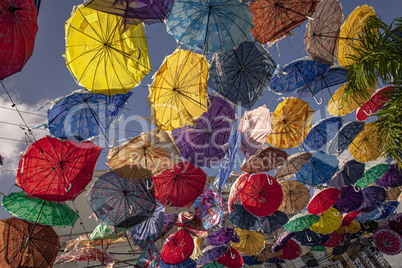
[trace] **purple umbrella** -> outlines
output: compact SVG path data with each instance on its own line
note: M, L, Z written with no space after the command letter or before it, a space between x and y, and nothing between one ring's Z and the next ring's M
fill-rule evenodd
M83 0L87 7L100 11L119 16L129 20L126 22L132 24L137 24L143 22L150 24L154 23L161 22L169 17L172 7L174 3L174 0Z
M398 164L392 164L390 167L379 180L376 181L376 184L382 187L388 187L392 188L394 187L398 187L402 186L402 173L399 169L397 165Z
M228 141L230 135L232 124L235 118L235 112L231 105L221 98L214 96L209 96L209 107L207 112L202 115L195 121L194 125L190 125L173 130L172 134L180 151L181 155L194 165L197 166L204 166L209 167L215 164L219 164L224 157L226 152L223 147Z
M348 213L354 211L360 207L362 205L363 201L363 195L362 191L358 191L356 192L354 187L349 185L350 186L345 186L341 188L341 192L337 201L333 206L334 207L343 213Z
M374 186L371 186L361 189L363 196L363 201L361 205L357 210L360 211L365 212L369 212L380 207L381 207L387 196L386 191L385 189L380 187Z
M216 260L220 258L221 256L227 252L227 247L225 246L216 247L208 246L202 252L202 256L199 260L197 264L200 266L203 266Z
M343 166L341 170L337 171L335 174L328 183L329 186L335 187L339 189L344 186L354 184L363 176L365 168L365 164L357 161L353 159L349 161Z
M222 228L212 233L206 238L206 242L212 246L221 246L233 242L237 243L241 241L239 237L233 228Z
M398 213L390 218L389 223L389 227L390 227L395 230L399 231L402 230L402 213Z
M284 247L285 247L288 242L288 241L297 233L293 232L286 231L282 233L281 234L278 239L277 239L272 247L272 252L274 253L280 250Z

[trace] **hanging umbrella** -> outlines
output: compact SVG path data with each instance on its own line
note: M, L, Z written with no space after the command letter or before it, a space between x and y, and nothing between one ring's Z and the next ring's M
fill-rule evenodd
M249 110L262 95L268 84L276 68L276 64L267 50L258 42L247 40L242 43L238 46L222 54L215 54L211 60L211 65L209 71L208 86L230 101Z
M317 215L324 213L326 211L336 203L339 197L341 192L339 189L333 188L327 188L317 193L310 201L308 207L308 212L312 214Z
M32 54L33 52L36 34L38 30L37 19L37 11L34 2L31 0L27 1L23 0L16 0L12 1L1 1L0 8L2 15L2 20L0 26L2 30L2 34L0 39L1 43L0 50L2 54L0 61L0 80L2 80L9 76L22 70L22 69Z
M113 257L112 257L107 253L100 249L96 248L92 246L84 246L86 247L77 248L73 250L64 253L60 255L56 258L56 263L60 260L64 260L61 264L62 267L65 263L80 261L87 262L87 263L91 261L100 262L107 266L109 265L113 265L114 261Z
M126 229L109 225L98 224L92 232L89 238L89 239L94 240L118 239L124 236L125 239L125 234L123 233L127 230Z
M238 268L242 267L243 263L243 259L239 252L235 249L232 247L228 247L227 252L220 257L217 261L219 263L229 268Z
M234 205L239 196L240 195L238 195L240 191L244 186L244 185L248 179L251 175L247 173L245 173L238 177L234 183L233 184L230 190L228 202L228 210L229 214L232 212Z
M171 168L166 170L161 174L153 177L152 179L155 186L155 196L157 200L166 206L181 207L185 207L189 208L198 197L199 195L203 193L207 177L206 173L199 168L193 166L190 162L186 161L177 164Z
M137 24L142 22L142 21L148 24L159 23L157 22L163 23L164 20L168 18L174 3L174 0L125 0L121 1L107 0L84 0L85 6L96 10L119 16L125 19L124 23L125 22L131 24Z
M323 0L317 7L312 16L316 19L308 21L307 27L303 38L307 53L315 60L328 64L333 65L335 58L336 60L337 53L338 37L344 16L342 11L342 7L338 0Z
M295 234L293 238L294 239L298 241L304 246L313 246L320 245L326 242L329 238L329 236L327 235L317 234L319 233L314 232L309 229L305 229L303 230L295 233Z
M350 225L344 226L341 225L335 232L339 233L348 234L356 233L360 231L361 229L360 223L358 221L354 220L349 224Z
M341 223L341 226L347 226L362 212L358 211L354 211L344 215Z
M224 268L225 266L221 264L216 261L215 261L213 262L212 262L206 265L202 266L204 268Z
M363 176L360 180L356 182L355 186L357 187L364 188L374 183L385 174L385 172L391 167L387 164L381 163L383 164L378 164L370 168L366 171L364 172Z
M156 241L163 237L172 229L174 225L177 220L178 216L177 214L165 213L164 216L163 226L161 231L157 238L154 240Z
M283 253L283 254L278 257L281 258L279 259L290 260L300 257L302 254L302 250L300 246L292 239L291 240L290 239L282 249Z
M361 190L361 191L363 195L363 202L362 204L357 210L364 212L369 212L376 209L382 205L386 198L387 197L385 189L380 187L374 186L369 186L367 187Z
M312 121L314 112L308 104L308 103L300 99L292 97L281 102L274 111L274 117L272 125L272 131L266 141L271 145L280 149L286 149L300 146L301 143L310 131Z
M320 217L315 215L310 214L306 212L302 212L297 214L291 218L289 220L285 225L285 228L287 231L296 232L309 228L312 225L316 223L320 220Z
M387 229L383 228L384 229L380 229L374 233L373 238L373 242L376 247L382 252L387 255L394 255L399 254L402 250L402 235L395 231L391 229Z
M263 149L257 154L252 156L241 165L240 171L251 173L267 172L278 167L284 163L288 156L286 152L276 148L272 147L267 147Z
M365 164L357 161L353 159L345 163L340 170L339 169L327 184L330 186L335 187L339 189L345 186L352 185L353 185L363 176L365 168Z
M188 47L202 52L202 54L218 53L221 54L239 45L244 41L248 39L249 32L252 27L252 15L247 5L239 1L233 0L208 0L204 1L192 0L188 1L180 0L176 0L170 15L166 23L168 32L173 35L177 42L183 44Z
M182 161L179 151L171 135L167 132L154 129L154 130L144 133L125 143L117 147L110 149L107 157L110 168L124 178L135 180L150 178L161 173L161 172Z
M209 167L221 161L227 152L221 147L228 142L231 130L235 117L235 112L231 105L219 97L213 96L209 96L209 106L208 111L200 116L194 123L194 125L189 125L173 130L172 134L180 151L181 155L194 165L199 166L204 166Z
M309 202L310 196L310 192L305 185L300 182L296 180L292 180L288 181L284 181L280 182L283 194L283 199L281 204L278 210L284 211L289 213L293 213L301 210L305 208Z
M401 188L397 187L393 188L386 188L387 194L386 202L387 201L397 201L398 199L398 198L402 192Z
M194 52L177 49L174 53L165 58L159 70L154 74L152 83L150 86L148 99L154 123L160 130L171 130L191 124L205 112L207 111L207 91L208 63L205 56L194 53Z
M248 211L257 216L262 217L270 215L277 211L282 201L283 195L281 188L278 182L272 177L264 173L257 173L259 174L254 174L249 177L242 188L239 192L240 199L243 205Z
M156 241L156 239L159 235L163 227L164 216L165 208L163 205L158 202L155 210L150 217L141 223L134 226L130 231L131 237L135 245L140 246L138 247L143 247L147 246L149 240Z
M340 212L344 213L348 213L356 210L362 205L363 199L363 195L361 191L356 192L354 187L349 185L350 186L345 186L341 188L340 194L335 204L333 204L334 208L338 209Z
M306 137L299 147L306 151L318 151L328 143L338 132L342 125L342 121L341 117L331 117L320 120L314 124L310 131Z
M232 171L233 165L236 157L236 153L238 148L241 141L241 136L240 134L237 130L234 134L229 137L228 147L225 155L220 164L219 172L216 181L218 181L218 190L221 191L225 187L226 183L229 178Z
M160 268L196 268L197 264L195 261L190 258L181 263L174 265L167 264L162 261L160 261Z
M292 62L286 65L277 72L269 83L269 90L277 94L288 94L298 90L304 88L310 89L309 84L313 82L316 78L329 70L330 65L319 62L313 60L309 57L303 57ZM318 105L322 103L322 101L319 103L312 91L310 92L315 99Z
M45 136L45 137L31 144L27 151L20 157L20 160L15 184L29 194L42 199L50 201L63 202L69 200L73 200L81 193L85 190L85 188L92 179L92 175L98 158L102 149L89 141L86 141L78 143Z
M209 187L194 201L193 205L195 210L195 215L201 220L204 227L207 231L213 230L222 220L224 211L222 197L221 193L215 190L211 187Z
M159 251L158 250L155 244L152 240L148 240L146 244L146 247L139 257L138 258L135 267L145 267L154 268L159 267L160 259Z
M267 138L272 129L272 121L273 119L271 115L270 110L266 108L266 104L251 111L245 111L238 127L238 131L241 135L240 151L248 158L260 152L262 147L266 141Z
M194 212L186 211L182 211L178 216L177 221L175 225L187 230L190 234L196 237L207 237L208 233L208 232L204 227L202 221L197 217L196 216Z
M300 171L300 170L313 156L313 154L309 152L299 152L288 157L288 159L284 162L282 166L278 167L278 168L275 172L275 178L278 180L283 180L287 179L291 177L296 173Z
M188 259L193 251L194 247L194 243L192 238L189 232L185 229L182 229L174 233L169 236L164 244L160 254L162 261L168 264L172 264L172 265L180 263Z
M332 254L335 256L341 255L347 251L350 245L350 239L348 235L347 236L346 234L345 239L342 243L337 246L333 248Z
M345 234L341 234L334 232L329 234L330 238L326 242L321 245L328 248L333 248L342 243L345 239Z
M51 226L31 223L17 218L10 218L6 219L0 220L0 267L41 267L48 268L53 267L56 257L61 248L58 236Z
M317 245L319 246L315 246L310 249L311 252L325 252L326 250L326 248L321 245Z
M245 264L249 266L256 265L264 264L263 263L262 261L258 261L256 256L250 256L244 255L242 256L244 263Z
M376 181L376 184L382 187L398 187L402 186L402 173L397 164L391 164L389 168L383 175L381 178Z
M150 217L156 208L156 203L153 189L148 189L146 182L142 180L134 182L130 180L119 177L114 171L109 171L98 178L98 179L92 186L89 192L89 196L88 203L98 219L104 224L122 227L127 229L141 223L142 222Z
M366 232L372 232L376 231L379 227L377 222L373 220L369 220L369 221L364 222L366 223L361 223L361 229Z
M390 227L395 230L399 231L402 230L402 213L398 213L398 214L392 216L389 221L389 227Z
M355 62L350 57L356 54L355 49L356 48L360 47L362 29L363 23L368 17L373 16L377 16L373 8L366 4L362 6L357 6L354 10L348 17L343 24L339 36L338 59L339 64L346 67L347 67Z
M380 215L376 218L377 221L380 220L386 219L396 211L400 203L396 201L391 201L389 202L385 202L381 207L380 211L381 211Z
M275 253L283 249L286 245L291 239L295 234L295 232L284 231L286 232L282 232L276 241L274 239L274 243L272 246L272 252L276 252Z
M261 222L260 218L254 215L249 212L241 205L235 204L234 207L233 211L229 214L228 218L227 218L229 222L238 227L245 230L249 230L258 231L261 227Z
M75 6L73 15L65 22L66 44L66 51L65 55L67 67L75 78L78 84L83 86L93 93L98 93L110 95L117 94L124 94L134 87L139 85L143 77L149 73L151 69L145 33L143 24L129 27L127 31L116 25L120 25L124 21L122 17L100 12L90 8L82 6L81 7Z
M363 224L367 222L374 221L381 215L381 207L380 207L377 209L373 210L369 212L363 212L359 214L356 218L356 220ZM377 227L378 229L378 224Z
M59 204L44 200L27 196L24 192L16 192L3 197L2 205L4 209L14 216L16 216L28 221L35 222L42 224L54 226L73 226L78 218L78 215L69 207L65 203Z
M132 92L125 94L116 94L112 96L101 94L91 94L86 91L78 91L64 97L60 100L56 101L48 111L48 121L47 125L51 134L57 138L74 140L79 142L101 134L106 138L106 133L125 105Z
M374 160L378 158L382 153L380 141L376 133L376 127L375 123L367 123L364 128L364 130L357 135L350 145L349 148L351 155L358 161L362 162L366 162Z
M227 252L227 246L224 246L212 247L209 246L202 250L202 257L198 260L197 264L200 266L203 266L213 262L220 258L221 256Z
M253 14L253 27L252 32L254 39L262 44L269 42L272 44L289 34L291 30L301 25L308 17L312 15L320 1L314 0L292 2L281 0L260 0L250 4L250 9Z
M272 246L275 244L272 242L266 242L264 247L263 250L256 255L258 261L264 261L262 262L268 261L268 260L279 256L283 254L283 252L284 251L280 250L274 253L273 251L272 253Z
M271 215L262 218L261 220L262 224L261 226L261 230L265 233L271 234L283 226L287 223L289 219L287 215L283 212L278 210Z
M315 232L322 234L327 234L332 232L338 229L341 223L342 219L342 214L336 209L331 207L330 209L323 213L319 216L319 221L311 226L310 229Z
M233 228L227 227L229 228L223 228L216 231L207 236L206 241L206 242L212 246L220 246L228 244L231 242L240 242L240 238L238 236L236 232Z
M336 156L327 154L321 151L316 151L313 155L309 162L304 165L296 175L297 180L305 184L309 185L314 186L328 182L336 172L338 169L338 161Z
M238 250L240 253L248 255L253 255L258 252L264 247L265 241L263 235L254 231L243 230L239 228L236 228L236 232L240 238L240 241L236 243L234 242L231 243L232 247Z
M339 89L335 91L328 103L327 109L330 114L336 116L343 116L355 110L360 107L368 100L368 96L374 93L375 88L365 89L365 94L358 95L354 96L346 93L348 89L349 83L344 83Z
M364 121L368 119L369 116L376 112L384 106L389 99L390 94L392 94L394 90L394 86L388 86L377 90L376 89L376 93L372 95L368 101L361 106L361 108L358 108L356 114L356 119L360 121Z
M328 153L332 155L337 155L339 156L353 141L356 136L362 131L363 131L365 123L361 122L349 122L343 125L343 126L335 136L331 142L329 144L328 149Z

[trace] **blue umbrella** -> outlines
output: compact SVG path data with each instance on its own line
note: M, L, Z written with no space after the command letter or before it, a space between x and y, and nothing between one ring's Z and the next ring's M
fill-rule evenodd
M229 222L238 227L245 230L254 231L258 231L261 227L261 222L260 218L252 214L245 209L242 205L236 204L235 204L233 209L232 211L227 218Z
M365 169L365 164L353 159L345 163L341 170L335 173L335 174L328 183L329 186L335 187L339 189L345 186L349 185L353 185L363 176Z
M377 219L381 214L381 210L380 209L376 209L369 212L363 212L359 214L356 218L357 221L361 223L366 223L368 221L373 221Z
M288 94L307 86L314 81L317 77L326 72L327 72L330 67L330 65L315 61L308 57L305 57L294 61L288 64L279 70L273 77L269 84L269 90L277 94Z
M200 266L203 266L207 264L217 260L218 259L227 252L227 246L223 246L215 247L207 246L202 252L202 257L199 259L197 264Z
M197 264L195 261L190 258L188 258L188 259L181 263L174 265L167 264L160 260L160 268L196 268Z
M289 219L287 215L283 212L281 211L277 211L272 214L272 215L261 218L262 225L261 226L261 230L265 233L271 234L283 226L287 223Z
M387 197L386 191L384 188L376 186L368 186L368 187L361 189L363 196L363 200L362 205L355 211L369 212L379 208L383 203Z
M329 144L328 151L329 154L335 155L339 155L351 144L354 139L364 128L364 122L360 122L354 121L356 122L351 122L347 123L342 127Z
M342 117L329 117L331 118L326 118L319 121L313 126L308 134L300 146L300 147L306 151L318 151L332 139L338 132L342 125Z
M204 52L201 54L217 53L221 54L248 39L250 31L253 26L252 19L252 14L247 5L237 0L176 0L174 4L170 15L166 23L168 32L173 35L177 42L185 45L190 48Z
M305 184L309 185L314 186L328 182L336 172L338 169L338 161L336 156L326 154L323 152L319 151L314 153L310 161L303 165L303 166L300 170L296 175L297 180Z
M133 227L130 231L132 240L137 246L144 247L147 245L148 240L156 241L163 227L165 207L157 201L157 207L151 216L147 219L141 223Z
M249 40L242 43L234 49L228 51L221 55L216 53L212 59L209 71L208 86L233 103L238 104L245 108L250 109L256 101L260 98L267 86L276 68L276 64L269 53L261 44L254 41Z
M263 264L263 262L262 261L258 261L255 255L251 256L243 255L242 257L245 264L247 264L249 266Z
M303 230L295 233L294 237L293 238L298 241L304 246L315 246L320 245L324 243L328 240L329 240L330 236L328 235L319 234L309 229L305 229Z
M106 133L123 108L126 103L128 98L132 95L132 91L126 94L116 94L111 96L100 94L74 92L59 100L48 110L48 127L51 134L57 138L75 140L79 142L100 134L101 132L106 139Z
M396 211L397 207L398 209L399 202L395 201L385 202L381 207L381 211L380 215L374 220L380 220L385 219Z

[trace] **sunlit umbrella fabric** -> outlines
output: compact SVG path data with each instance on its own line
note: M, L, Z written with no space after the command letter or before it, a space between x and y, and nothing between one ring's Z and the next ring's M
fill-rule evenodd
M254 215L249 212L241 205L235 204L234 207L233 211L229 214L228 218L227 218L229 222L238 227L245 230L256 231L258 231L261 227L261 222L260 218Z
M395 255L400 253L402 249L402 235L395 231L391 229L379 229L374 233L373 238L373 242L378 249L382 252L387 255Z
M319 217L319 221L311 226L310 229L315 232L322 234L327 234L332 232L338 229L341 223L342 219L342 215L337 209L330 207L326 212L322 213Z
M329 154L336 155L340 155L353 141L356 136L362 131L363 131L364 127L365 124L363 122L359 122L353 121L354 122L349 122L343 125L343 126L335 136L331 142L329 143L328 152Z
M240 171L251 173L267 172L278 167L283 164L286 159L288 158L288 154L284 151L273 147L266 147L261 150L258 154L252 156L241 165Z
M195 211L195 215L201 220L203 225L205 229L209 231L213 229L222 221L224 210L223 206L223 202L221 193L215 190L211 187L209 187L195 200L193 204Z
M103 239L101 240L108 239L117 239L123 236L125 237L124 232L127 229L119 227L116 227L109 225L98 224L94 229L91 234L89 238L89 239L94 240ZM103 242L104 241L100 242L103 243Z
M240 241L236 243L235 242L231 243L231 246L236 249L241 253L248 255L253 255L258 252L264 247L265 241L263 235L254 231L243 230L239 228L236 228L236 231L240 239Z
M301 213L297 214L296 215L289 219L289 220L285 225L285 229L288 231L295 232L303 230L308 228L312 225L316 223L320 220L320 217L315 215L310 214L306 212Z
M365 168L365 164L357 161L353 159L345 163L342 167L342 169L338 170L328 183L329 186L335 187L339 189L345 186L349 185L353 185L363 176Z
M98 93L110 95L117 94L125 94L134 87L139 85L142 78L151 71L145 32L144 25L140 24L129 27L126 32L120 26L124 18L102 12L82 6L74 8L72 16L65 22L66 48L66 65L78 83L86 88L93 93Z
M177 49L174 53L166 57L158 71L154 74L152 83L150 86L148 99L154 123L160 130L171 130L182 127L186 125L194 123L196 119L206 112L208 107L207 98L208 63L205 56L194 53L194 52Z
M244 173L246 174L243 174L237 178L231 187L228 200L228 210L230 214L233 209L234 205L239 196L239 192L243 187L248 178L252 175L248 173Z
M160 255L163 262L174 265L182 262L189 258L192 253L194 248L194 244L193 240L191 236L186 229L182 229L174 233L169 236L164 244Z
M387 196L386 194L386 190L384 188L375 186L369 186L361 190L363 195L363 202L362 204L357 210L364 212L369 212L380 207L385 200Z
M342 125L342 121L341 117L331 117L320 120L313 125L310 131L306 137L301 144L300 147L306 151L319 151L337 134L340 129Z
M361 229L360 223L358 221L354 220L353 221L348 224L350 225L344 226L341 225L335 232L339 233L343 233L345 234L349 233L350 234L359 232Z
M241 106L249 110L261 96L266 88L276 68L276 64L267 50L258 42L247 40L235 48L222 54L215 54L210 63L211 65L209 71L208 86L233 103ZM227 0L225 2L231 2Z
M321 214L326 211L336 203L341 192L339 189L335 188L327 188L317 193L310 201L308 207L308 212L312 214L317 215Z
M261 230L265 233L271 234L283 226L287 223L289 219L287 215L283 212L281 211L277 211L270 215L262 218L261 220L262 224L261 226Z
M360 180L356 182L355 186L362 188L364 188L374 183L384 175L385 173L390 167L388 164L381 163L371 167L367 170L364 172L363 176Z
M369 123L365 125L365 126L362 132L357 135L350 145L349 148L351 154L357 161L362 162L366 162L374 160L378 158L382 153L380 141L376 134L377 132L375 123Z
M398 187L402 186L402 173L397 164L392 164L389 169L385 172L381 178L376 181L376 184L382 187Z
M239 242L240 240L236 232L233 228L227 227L229 228L223 228L216 231L207 236L206 241L209 244L216 247L228 244L231 242Z
M357 191L356 192L355 187L349 185L341 188L340 194L338 199L335 204L333 204L334 207L343 213L349 213L358 209L361 205L363 201L363 195L361 191Z
M217 262L229 268L238 268L242 267L243 263L243 259L239 252L235 249L232 247L228 247L227 252L218 259Z
M370 99L359 108L357 110L356 115L356 119L360 121L364 121L367 120L370 115L373 114L383 107L387 102L389 100L390 94L392 94L394 90L394 86L388 86L383 88L376 90L376 93L371 96Z
M278 180L283 180L287 179L291 177L296 173L299 172L302 167L309 161L310 161L313 156L313 153L307 152L299 152L288 157L288 159L284 162L282 166L278 167L278 168L275 172L275 178Z
M237 131L232 135L230 136L226 153L220 164L219 174L218 175L216 179L218 182L218 190L221 191L225 187L226 183L230 176L236 156L238 154L236 154L242 138L239 132Z
M307 206L310 198L310 192L305 185L300 182L296 180L291 180L285 181L280 182L283 194L283 199L279 209L280 210L290 213L294 213L303 209Z

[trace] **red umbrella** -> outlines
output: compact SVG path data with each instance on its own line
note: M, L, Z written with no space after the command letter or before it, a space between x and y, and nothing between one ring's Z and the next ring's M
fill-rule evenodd
M372 95L370 99L359 108L356 113L356 118L360 121L365 121L369 116L377 111L386 104L386 103L389 99L389 93L392 93L394 90L394 86L388 86L378 90L375 94Z
M230 191L228 202L228 210L230 214L233 209L234 205L239 196L238 195L239 191L243 188L244 184L247 180L249 178L250 174L246 173L237 178L235 182L233 184Z
M321 245L325 247L330 247L332 248L337 246L343 242L345 238L345 234L341 234L334 232L328 235L331 237L323 244Z
M155 196L157 200L166 206L181 207L185 207L190 208L193 203L204 190L207 177L206 173L199 168L193 166L190 162L186 161L178 164L169 169L165 170L163 173L152 178L155 188Z
M191 236L187 230L182 229L174 233L169 236L164 244L160 255L163 262L173 265L181 263L188 259L192 253L194 248L194 242Z
M387 255L394 255L399 254L402 250L402 235L396 231L391 229L385 228L381 229L379 229L374 233L373 238L373 242L376 247L382 252Z
M28 149L20 158L19 166L15 184L20 187L29 194L48 201L63 202L69 200L74 200L85 188L92 179L93 172L98 158L102 149L89 141L77 143L72 141L62 140L48 136L45 137L33 143Z
M329 188L321 191L314 196L311 200L308 206L308 212L312 214L317 215L324 213L326 211L336 203L338 199L340 194L340 190L336 188Z
M262 217L270 215L277 211L283 199L283 195L281 187L277 181L272 177L268 175L263 173L254 174L249 177L242 188L239 193L240 198L244 207L250 212L257 216Z
M362 212L359 211L356 211L349 213L345 215L344 216L341 223L341 227L349 226L352 221Z
M179 227L182 227L187 230L190 234L199 237L206 237L208 236L208 232L204 227L202 223L201 219L197 218L194 212L186 211L184 211L179 214L176 222L177 223L173 224Z
M35 5L32 0L13 0L11 1L1 1L0 6L0 17L2 18L0 24L0 51L1 55L0 60L0 81L11 75L21 70L32 54L34 46L36 34L38 29L37 22L37 13Z
M242 267L243 263L244 262L242 257L238 251L232 247L229 247L226 253L222 255L218 260L217 258L217 262L227 267L232 268L238 268Z
M278 257L278 258L287 260L291 260L301 256L302 252L302 250L299 244L297 243L292 239L290 240L289 240L285 246L285 247L282 248L283 254Z

